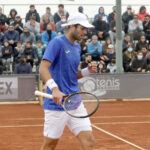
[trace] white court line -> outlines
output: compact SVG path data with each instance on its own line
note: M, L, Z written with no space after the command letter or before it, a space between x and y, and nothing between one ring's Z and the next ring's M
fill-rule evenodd
M123 124L150 124L150 121L145 121L141 122L105 122L99 123L95 123L93 124L100 125L110 125Z
M113 137L119 140L124 142L125 143L126 143L132 146L138 148L136 149L144 150L145 150L145 149L139 146L124 139L109 132L103 129L92 124L93 127L100 131Z
M15 128L28 127L39 127L44 126L42 124L39 124L35 125L18 125L6 126L0 126L0 128Z

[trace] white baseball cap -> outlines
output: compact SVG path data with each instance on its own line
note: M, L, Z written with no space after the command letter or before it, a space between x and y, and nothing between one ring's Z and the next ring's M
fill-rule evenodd
M62 24L62 27L68 26L72 25L79 24L87 28L93 28L95 27L91 24L90 24L86 15L82 13L78 12L71 14L68 19L67 22L68 23Z
M110 45L109 43L108 48L114 48L114 47L111 43Z

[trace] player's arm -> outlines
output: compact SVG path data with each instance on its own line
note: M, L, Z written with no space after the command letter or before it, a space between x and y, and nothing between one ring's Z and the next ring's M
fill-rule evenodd
M64 95L59 89L57 85L54 80L53 80L51 75L49 71L50 66L51 68L51 64L50 62L46 60L42 60L40 65L39 72L43 80L50 89L51 89L53 97L53 100L60 105L61 103L62 98Z
M83 77L87 76L93 73L97 72L97 63L96 62L92 62L90 63L89 63L87 68L81 69L78 70L77 77L79 79Z

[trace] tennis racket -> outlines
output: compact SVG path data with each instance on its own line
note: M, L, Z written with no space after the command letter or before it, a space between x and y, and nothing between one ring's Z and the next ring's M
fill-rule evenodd
M72 117L79 118L84 118L89 117L95 113L98 109L100 104L100 102L99 98L95 95L91 93L87 92L78 92L73 94L64 96L63 100L62 101L62 105L61 105L66 113ZM53 99L53 96L49 94L39 91L35 91L35 95L38 96L40 96L48 98ZM104 91L99 94L101 96L107 93Z

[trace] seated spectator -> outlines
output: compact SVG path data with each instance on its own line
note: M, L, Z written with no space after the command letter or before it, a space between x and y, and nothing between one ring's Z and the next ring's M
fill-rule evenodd
M64 15L65 15L68 20L69 14L65 9L64 11L64 5L63 4L59 4L58 6L58 10L54 15L54 22L55 24L59 21L61 20L61 16Z
M144 30L146 38L149 42L150 45L150 15L146 15L145 17L145 21L143 23Z
M20 16L16 16L13 24L11 25L13 25L15 30L19 32L19 36L23 31L23 27L22 18L21 20Z
M54 22L54 19L52 14L51 11L50 7L46 7L46 11L44 15L43 14L41 20L44 20L44 16L47 16L50 22Z
M142 47L147 47L145 48L149 49L149 45L146 40L146 38L143 34L140 38L139 42L136 44L136 49L137 53L139 50L140 52Z
M4 42L4 45L2 49L2 62L4 66L5 66L7 71L10 70L10 66L12 53L12 47L10 46L8 41L6 39Z
M36 22L35 17L33 17L31 16L29 21L27 22L25 26L29 29L29 31L33 33L35 35L36 39L36 40L40 40L41 39L40 30L40 23Z
M35 5L30 5L30 7L29 11L26 15L25 22L28 22L30 19L30 17L34 17L36 22L40 23L38 22L40 22L40 18L39 14L35 8Z
M51 24L52 26L52 30L55 31L56 31L55 26L55 25L52 21L51 23L47 15L45 15L44 17L43 15L43 20L44 21L40 22L40 33L41 33L45 32L48 24Z
M0 75L4 74L3 73L4 68L3 65L1 58L0 61Z
M52 28L51 24L49 24L47 25L47 29L44 33L43 31L42 38L42 44L44 44L44 46L47 46L50 40L51 40L58 35L57 34L57 33L53 31L52 32Z
M29 42L33 43L33 46L36 42L35 35L33 33L29 32L29 29L25 26L23 30L23 32L20 36L20 40L24 46L26 42L31 41Z
M33 68L34 63L35 65L38 64L39 60L38 61L38 56L37 49L33 47L31 42L29 41L27 42L26 43L25 48L23 54L24 54L26 58L26 62L30 63Z
M107 71L106 65L104 61L101 60L98 65L98 69L97 72L101 74L102 73L106 73Z
M26 59L24 55L21 55L20 58L20 63L15 65L14 74L31 74L32 72L32 68L30 64L26 62Z
M109 33L110 39L111 37L112 44L115 44L116 40L116 20L114 20L109 23L110 27ZM124 30L124 26L122 25L123 26L122 29L122 39L123 41L124 37L125 34L123 30Z
M136 51L135 53L133 45L130 45L128 44L126 49L125 50L123 54L123 63L124 71L126 72L130 72L131 70L131 66L132 62L135 58L136 56Z
M133 60L131 67L131 71L134 72L146 72L147 66L146 60L143 58L143 54L140 50L137 54L136 58Z
M21 41L19 41L18 40L17 45L14 50L14 61L15 63L19 63L20 56L23 54L24 50L24 46L23 46Z
M14 51L14 47L16 47L16 45L19 39L19 35L18 31L14 30L14 26L13 25L9 25L8 29L4 34L4 40L8 41L10 46L12 46L12 47Z
M148 15L148 12L146 12L146 7L145 6L141 6L138 14L137 14L139 18L139 21L140 19L143 23L145 20L145 16Z
M41 60L45 50L45 46L41 44L43 43L39 40L40 41L37 41L36 46L38 57L40 63Z
M102 20L102 16L99 15L99 17L98 15L96 21L93 22L94 27L95 25L94 32L96 32L92 34L96 34L97 35L99 40L104 40L109 36L108 31L109 30L108 26L106 22Z
M87 67L88 67L88 62L89 64L92 60L92 55L87 53L85 55L85 59L81 64L81 69L83 69Z
M110 13L108 17L108 20L109 24L113 21L117 20L116 19L116 6L113 6L112 10L113 8L113 12Z
M124 32L127 33L128 33L128 27L129 21L133 20L134 12L133 13L132 8L129 4L129 6L127 6L127 10L123 13L122 18L122 20L124 24Z
M104 11L104 7L100 7L98 10L98 15L97 13L94 17L94 21L96 21L97 20L99 16L101 16L103 21L106 21L104 22L108 23L108 15L106 15Z
M0 6L0 31L4 33L7 29L6 28L5 23L7 22L7 18L5 14L2 13L2 8Z
M102 46L98 40L98 37L95 35L92 36L92 41L88 43L88 45L87 52L92 55L92 59L97 61L100 60L100 55L102 52Z
M108 62L107 68L107 72L111 73L115 73L117 69L116 60L116 58L114 56L109 64Z
M66 17L67 16L63 15L61 16L61 20L56 23L56 32L59 34L63 34L67 31L67 27L62 27L62 23L63 24L67 22Z
M7 19L7 23L8 25L12 24L15 20L15 18L17 14L17 13L16 9L11 9Z
M143 26L142 21L140 21L137 15L134 15L134 16L133 20L129 21L128 29L129 35L130 35L132 40L139 40L142 34L143 35L144 35L143 30Z
M134 47L134 44L132 40L131 39L130 35L126 34L123 41L123 52L127 50L128 46L132 45L130 46Z
M103 44L102 51L103 54L106 54L108 47L109 44L112 44L112 42L110 38L111 37L107 37L105 40L105 43Z

